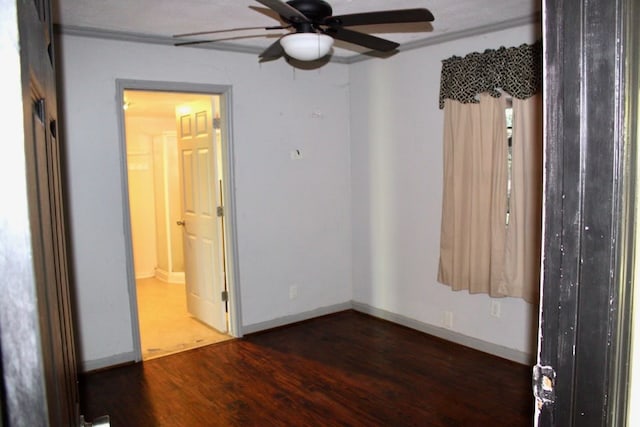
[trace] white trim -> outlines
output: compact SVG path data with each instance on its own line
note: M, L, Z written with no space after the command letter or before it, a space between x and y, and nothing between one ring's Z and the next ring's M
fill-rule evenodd
M162 142L161 146L162 150L162 168L163 166L162 182L163 188L162 188L164 203L164 209L165 231L167 242L167 253L168 271L173 273L173 250L174 244L171 231L172 230L171 213L169 184L169 175L168 171L169 167L167 144L166 138L172 136L175 140L176 132L163 132L161 136ZM155 150L156 149L155 140L153 148ZM167 275L167 281L171 281Z
M155 270L151 270L151 271L140 272L136 272L135 277L136 280L143 279L151 278L155 277Z
M156 267L155 274L155 278L167 283L184 284L185 282L185 272L168 272L165 270Z

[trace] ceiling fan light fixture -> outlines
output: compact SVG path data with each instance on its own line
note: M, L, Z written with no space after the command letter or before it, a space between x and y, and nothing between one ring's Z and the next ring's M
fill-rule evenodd
M334 40L332 37L321 33L292 33L281 38L280 43L286 54L295 59L302 61L311 61L319 59L327 55L333 46Z

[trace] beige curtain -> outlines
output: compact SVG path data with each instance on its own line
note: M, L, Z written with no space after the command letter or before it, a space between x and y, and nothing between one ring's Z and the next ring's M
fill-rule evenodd
M444 184L438 281L450 286L455 290L467 289L472 293L487 293L493 296L504 296L499 288L504 272L504 247L506 236L507 143L505 111L505 102L503 97L494 98L486 94L480 94L478 103L465 104L449 99L444 100Z
M510 201L510 216L506 237L504 274L500 286L500 294L522 298L531 303L536 303L538 299L542 220L542 155L543 151L542 124L542 110L541 95L537 94L525 100L513 99L512 173L512 187Z
M482 93L477 104L464 104L446 98L444 108L444 174L443 203L438 281L449 286L454 290L467 290L471 293L486 293L493 297L509 296L522 298L534 304L538 299L540 261L542 194L542 123L540 94L524 100L513 98L513 122L511 176L511 196L507 202L508 154L504 97L496 98ZM507 225L506 211L510 211Z

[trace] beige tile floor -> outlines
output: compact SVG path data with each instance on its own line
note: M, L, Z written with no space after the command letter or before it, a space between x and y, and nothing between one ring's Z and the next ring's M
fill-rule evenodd
M143 360L147 360L231 339L229 335L218 332L195 319L187 311L184 284L166 283L154 278L136 280L138 307L142 354Z

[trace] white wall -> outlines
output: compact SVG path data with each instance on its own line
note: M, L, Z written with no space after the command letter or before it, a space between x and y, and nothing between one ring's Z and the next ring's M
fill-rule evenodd
M77 304L80 361L86 366L97 367L115 362L120 357L129 357L134 348L127 284L121 172L121 153L117 117L120 111L116 103L116 79L156 80L232 86L233 133L239 261L243 325L250 325L351 301L351 259L349 115L348 70L346 65L330 64L316 70L295 70L283 61L259 64L255 55L104 40L62 35L58 49L62 83L59 87L63 104L61 110L67 153L69 210L74 282ZM289 301L289 286L298 285L298 299ZM290 160L290 150L301 149L303 160Z
M172 258L174 271L182 272L182 280L184 276L183 253L181 228L175 225L177 220L181 219L178 190L177 151L175 132L175 117L135 113L135 107L127 110L125 114L126 141L128 156L128 177L133 255L136 278L153 277L159 272L163 280L169 279L176 280L176 276L170 277L170 255ZM152 167L145 171L138 170L136 163L143 149L149 152L147 157ZM165 195L165 173L169 174L168 202ZM167 225L167 203L170 204L170 221ZM167 226L169 226L171 236L167 235Z
M134 261L134 270L136 279L154 277L157 264L157 246L155 212L155 206L156 202L154 188L155 167L152 135L143 125L135 126L133 120L127 120L126 132L129 200L133 255Z
M466 292L455 292L436 281L439 251L442 187L442 139L443 115L438 106L441 61L453 55L463 56L468 53L504 46L508 47L536 41L535 26L526 26L408 51L384 60L371 60L350 65L351 105L353 264L353 292L355 301L437 327L442 326L443 311L453 311L453 332L528 354L534 353L537 309L519 299L509 298L499 299L502 313L499 319L490 316L490 298L485 295L471 295Z

